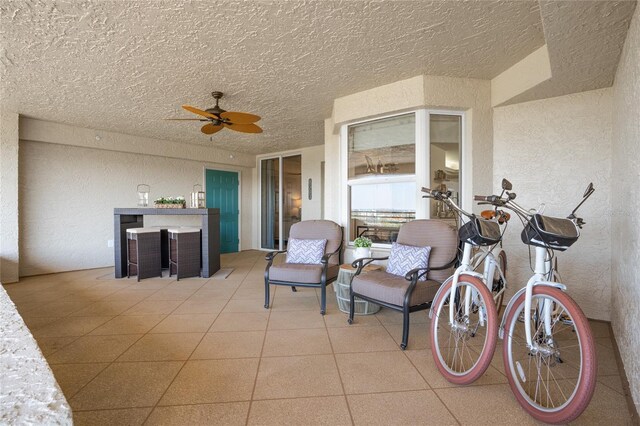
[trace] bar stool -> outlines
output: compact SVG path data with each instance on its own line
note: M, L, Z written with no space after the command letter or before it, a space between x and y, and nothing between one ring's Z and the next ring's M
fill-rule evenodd
M178 281L181 278L200 276L201 266L201 232L199 228L185 228L172 228L168 230L169 246L169 276L175 273Z
M148 228L132 228L127 230L127 277L129 278L132 274L133 267L138 283L141 279L153 277L162 276L161 261L161 250L160 229Z

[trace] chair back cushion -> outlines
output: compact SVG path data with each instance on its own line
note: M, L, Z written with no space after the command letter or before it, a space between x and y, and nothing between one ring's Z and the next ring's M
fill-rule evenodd
M431 247L418 247L400 244L396 242L393 242L386 271L391 274L402 276L404 277L410 270L417 268L426 268L428 265ZM426 281L426 276L422 276L419 281Z
M327 241L326 239L303 239L289 238L288 243L286 261L287 263L310 264L320 264L322 258L325 253L325 249Z
M402 225L399 231L397 242L406 245L422 247L428 246L432 248L429 255L429 267L438 267L443 266L453 260L457 253L458 241L458 235L456 229L444 221L432 219L418 219L406 223ZM432 271L427 275L428 279L442 282L453 273L453 267L444 270Z
M324 253L333 253L341 246L342 240L342 229L339 225L332 221L326 220L309 220L299 222L291 226L289 237L296 239L326 239L327 241ZM339 264L339 256L332 256L329 261L329 264Z

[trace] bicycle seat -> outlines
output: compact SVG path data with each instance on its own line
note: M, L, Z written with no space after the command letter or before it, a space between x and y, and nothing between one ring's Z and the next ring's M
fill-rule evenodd
M481 216L485 219L490 220L496 217L497 215L497 219L500 224L502 224L506 222L510 219L510 214L506 212L500 210L497 212L494 210L485 210L481 212Z

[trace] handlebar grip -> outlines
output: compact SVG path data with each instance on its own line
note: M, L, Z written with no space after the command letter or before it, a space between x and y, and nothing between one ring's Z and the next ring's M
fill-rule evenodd
M475 202L476 201L490 202L490 197L487 196L475 195L474 198Z

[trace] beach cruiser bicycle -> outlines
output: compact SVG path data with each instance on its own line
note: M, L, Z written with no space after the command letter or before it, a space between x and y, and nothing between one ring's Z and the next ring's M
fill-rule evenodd
M499 336L504 340L503 357L506 376L518 402L528 413L538 420L549 423L567 423L578 417L585 409L592 398L595 387L597 366L594 340L586 317L578 305L566 292L566 286L556 280L558 276L555 270L554 251L564 251L578 240L584 221L574 214L595 190L590 183L583 195L583 199L567 218L557 218L543 215L539 212L532 213L515 203L516 193L510 193L511 185L505 178L502 183L503 193L499 196L476 196L474 200L491 204L499 209L506 208L514 212L523 222L522 241L535 249L534 273L525 286L512 297L507 306L499 330Z
M502 210L486 211L482 213L483 218L462 210L451 198L451 192L422 188L426 198L432 198L444 203L457 214L462 224L458 232L462 248L460 263L453 275L444 282L436 294L430 311L431 323L431 343L432 353L437 367L443 376L453 383L462 385L471 383L480 377L487 369L493 356L497 339L498 315L497 304L501 307L506 285L506 255L502 249L497 257L492 253L501 241L502 235L499 224L508 222L509 215ZM497 220L485 220L491 218Z

